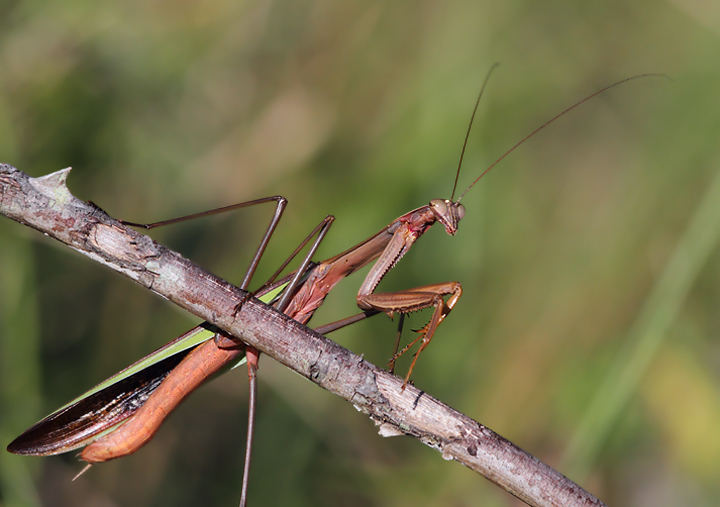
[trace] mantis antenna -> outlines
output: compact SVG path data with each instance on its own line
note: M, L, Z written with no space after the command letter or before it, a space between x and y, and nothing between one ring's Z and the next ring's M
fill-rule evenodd
M501 64L495 63L490 69L487 74L484 81L474 107L464 141L461 153L451 196L450 200L452 201L454 197L458 182L460 172L471 129L479 104L481 98L489 81L490 77L495 69Z
M508 155L525 142L547 126L570 111L591 99L614 87L632 80L647 77L662 77L669 78L665 74L649 73L647 74L642 74L623 79L610 85L605 87L574 104L544 123L529 134L507 151L476 178L465 190L455 202L459 203L466 193L486 174ZM464 153L470 131L480 97L479 96L470 123L460 158L460 164L456 175L455 184L453 191L453 198L457 183ZM484 90L491 73L497 65L497 64L491 68L480 93Z

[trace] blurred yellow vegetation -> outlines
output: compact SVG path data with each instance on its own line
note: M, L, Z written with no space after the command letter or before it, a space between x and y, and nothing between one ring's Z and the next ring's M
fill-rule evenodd
M712 485L716 485L720 472L720 397L717 371L712 371L706 357L699 356L697 351L674 342L661 351L642 384L640 393L651 418L655 421L662 434L665 451L671 454L670 459L685 470Z

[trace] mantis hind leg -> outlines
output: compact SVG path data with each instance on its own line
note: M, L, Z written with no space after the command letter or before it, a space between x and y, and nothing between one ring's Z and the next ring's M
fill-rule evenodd
M249 481L249 475L252 452L252 448L257 402L257 375L258 363L260 354L258 350L253 347L248 346L246 351L248 375L249 400L248 405L248 420L247 433L242 482L240 506L246 506Z

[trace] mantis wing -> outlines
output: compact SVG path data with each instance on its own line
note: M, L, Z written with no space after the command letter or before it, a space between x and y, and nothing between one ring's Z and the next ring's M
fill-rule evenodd
M211 325L203 324L194 328L106 380L100 384L38 422L8 445L7 450L13 454L44 456L59 454L82 447L113 430L142 406L150 395L187 354L201 343L213 337L215 333Z
M23 455L46 456L68 452L84 446L114 430L137 411L174 368L196 347L215 336L219 330L206 322L185 333L116 374L46 417L27 430L8 445L7 450L12 453ZM288 282L269 287L258 299L271 305L280 295ZM246 360L244 353L238 357L235 363L223 370L219 374L243 364Z

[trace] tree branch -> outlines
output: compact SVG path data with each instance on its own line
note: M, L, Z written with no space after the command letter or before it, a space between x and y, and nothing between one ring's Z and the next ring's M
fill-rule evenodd
M124 274L143 286L260 350L313 382L345 399L374 420L383 436L410 435L442 453L443 458L458 461L532 506L587 506L604 504L556 471L482 425L410 385L401 392L401 380L272 308L254 299L247 301L239 312L234 311L245 293L149 238L119 223L94 205L76 199L64 184L71 169L65 169L41 178L32 178L11 166L0 163L0 213L51 236L83 254Z

